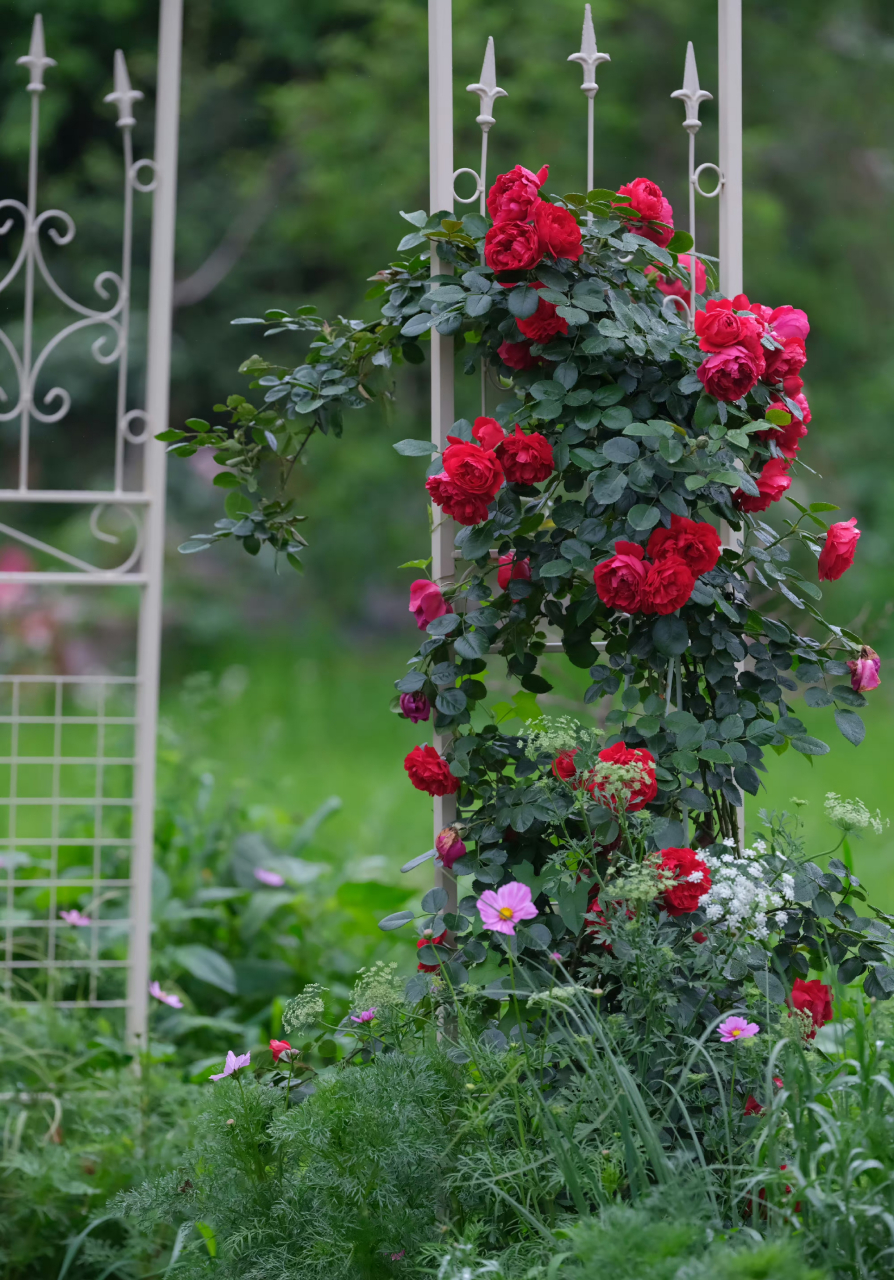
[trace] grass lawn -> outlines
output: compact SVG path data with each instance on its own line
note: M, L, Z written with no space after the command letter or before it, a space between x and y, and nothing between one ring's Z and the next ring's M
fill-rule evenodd
M430 801L410 786L401 763L410 747L431 737L429 725L414 726L388 711L394 683L413 647L411 634L404 645L398 636L390 645L354 644L331 634L294 641L266 639L261 654L247 643L216 651L208 669L232 692L208 727L205 749L221 786L242 785L251 802L273 805L291 814L307 815L330 795L339 795L344 805L321 832L325 846L368 878L394 880L402 863L431 846ZM767 751L767 793L748 801L749 832L755 828L759 807L785 808L793 795L809 802L802 811L811 854L830 849L835 835L823 816L823 800L828 790L859 799L893 817L892 791L894 754L894 702L889 684L869 695L866 740L856 749L838 733L830 713L798 708L810 732L832 744L829 755L810 759L789 750L781 758ZM852 844L855 868L877 905L894 911L894 828L878 836L871 833ZM566 667L546 708L551 715L570 710L588 678ZM163 695L163 715L185 728L192 713L171 687ZM420 888L430 882L430 866L413 875ZM245 687L233 697L242 676Z

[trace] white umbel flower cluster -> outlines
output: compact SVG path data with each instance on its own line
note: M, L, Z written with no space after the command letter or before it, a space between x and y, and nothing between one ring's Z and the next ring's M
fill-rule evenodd
M740 857L732 852L714 855L702 851L700 855L711 871L712 884L710 890L699 898L699 906L705 910L708 921L733 933L745 933L759 941L767 938L771 927L783 928L787 920L786 905L794 901L794 881L791 875L783 874L769 883L766 878L768 868L763 861L767 846L763 840L755 840L753 848L746 848ZM730 849L735 848L735 842L730 837L723 842Z

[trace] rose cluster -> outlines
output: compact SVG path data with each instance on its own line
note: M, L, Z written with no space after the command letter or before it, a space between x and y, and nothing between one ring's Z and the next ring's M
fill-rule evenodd
M426 487L433 501L461 525L471 526L488 520L488 507L505 481L522 485L536 484L548 478L554 470L552 446L540 432L524 433L516 423L514 434L508 435L494 418L478 417L473 428L474 443L448 435L448 447L443 454L443 470L426 480Z
M689 600L698 577L714 568L718 562L721 547L720 536L711 524L673 515L670 527L653 530L645 549L639 544L621 540L614 542L615 554L595 567L593 576L599 598L607 605L627 613L652 613L662 615L673 613Z
M622 741L598 752L598 764L583 772L579 771L575 758L579 748L574 748L561 752L552 763L552 771L555 777L570 784L574 790L585 789L607 807L617 810L622 807L628 813L639 811L656 798L657 791L655 757L646 748L628 748Z
M494 225L488 230L485 239L485 261L496 272L532 270L548 255L555 259L578 260L582 252L581 232L573 215L567 210L542 199L539 193L548 173L548 166L543 166L536 175L521 165L516 165L514 169L498 177L488 195L487 206Z

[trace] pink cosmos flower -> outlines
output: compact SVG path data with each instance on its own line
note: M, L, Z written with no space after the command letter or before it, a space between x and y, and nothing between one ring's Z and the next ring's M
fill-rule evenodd
M758 1033L760 1029L758 1024L748 1022L739 1016L731 1016L721 1023L717 1029L722 1043L732 1043L740 1039L749 1039Z
M183 1008L183 1003L178 995L171 993L167 993L161 988L160 984L157 980L150 983L148 990L150 995L161 1002L173 1008L178 1009Z
M67 924L78 927L90 926L93 923L90 917L83 914L77 909L65 910L60 912L60 918Z
M362 1012L358 1015L350 1015L352 1022L360 1024L372 1022L374 1019L377 1012L377 1007L374 1007Z
M274 871L259 867L254 869L254 876L258 881L266 886L276 888L282 887L285 883L284 877L280 874Z
M485 927L499 933L515 935L515 923L536 917L539 913L533 904L531 890L527 885L512 881L496 890L486 890L475 904Z
M236 1056L232 1051L228 1051L223 1071L220 1073L209 1076L210 1080L216 1081L234 1074L243 1067L250 1065L250 1052Z

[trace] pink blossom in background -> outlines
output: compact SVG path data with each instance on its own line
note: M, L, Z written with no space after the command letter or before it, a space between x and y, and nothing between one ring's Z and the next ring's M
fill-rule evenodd
M531 889L526 885L513 881L495 890L486 890L476 902L476 906L481 916L482 922L486 928L508 935L515 935L515 923L538 916L538 912L532 901Z
M284 877L280 873L259 867L254 869L254 876L258 881L266 886L276 888L282 887L285 883Z
M179 996L175 994L166 992L161 988L160 984L157 980L150 983L148 988L150 996L171 1007L177 1009L183 1009L183 1003Z
M0 549L0 572L11 572L20 573L34 570L35 564L30 555L21 547L8 545ZM2 582L0 586L0 612L6 612L19 606L29 594L29 585L21 582Z
M374 1020L378 1009L375 1007L362 1012L358 1015L350 1015L351 1021L358 1024L368 1023Z
M60 918L67 924L78 927L90 926L93 920L76 909L64 910L60 912Z
M557 951L553 951L549 953L549 958L556 963L561 962L562 958L561 953Z
M747 1020L737 1016L731 1016L718 1026L717 1030L723 1043L732 1043L740 1039L748 1039L759 1033L759 1024L746 1022Z
M250 1065L250 1052L236 1056L232 1051L228 1051L223 1071L217 1074L212 1075L208 1078L213 1082L234 1074L242 1068Z

